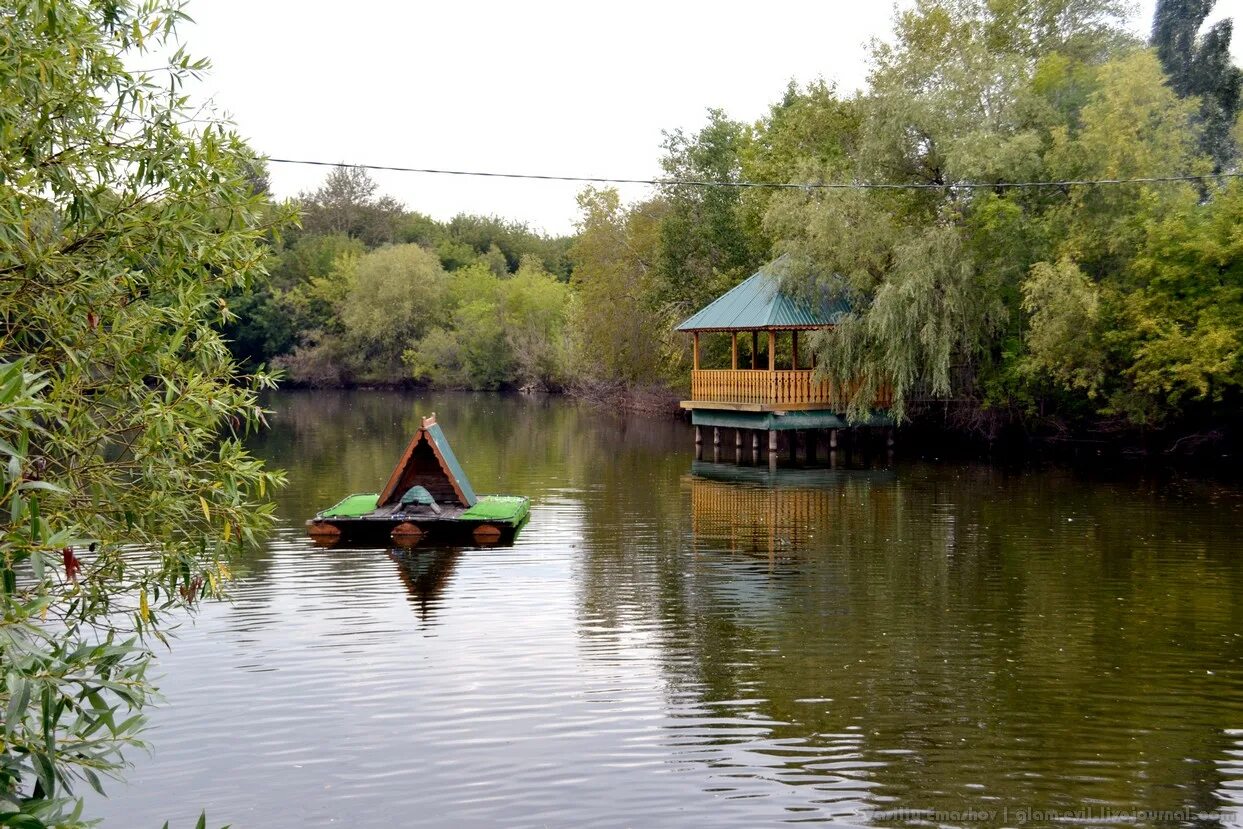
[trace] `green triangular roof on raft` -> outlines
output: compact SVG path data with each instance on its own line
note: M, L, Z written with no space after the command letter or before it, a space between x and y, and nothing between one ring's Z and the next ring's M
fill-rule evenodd
M850 305L842 296L831 296L825 293L818 305L783 289L781 282L782 271L788 262L788 257L784 255L761 268L754 274L703 308L679 325L677 331L722 331L817 328L835 324L851 310Z
M465 508L473 507L479 501L466 475L436 420L434 412L430 417L423 418L419 428L391 474L387 484L378 497L378 505L383 506L397 501L411 486L420 485L425 487L438 504L457 504Z

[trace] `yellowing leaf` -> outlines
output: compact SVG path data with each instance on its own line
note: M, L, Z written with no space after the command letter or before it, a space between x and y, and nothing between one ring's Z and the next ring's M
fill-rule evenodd
M210 521L211 517L210 509L209 505L207 501L203 496L199 496L201 506L204 516L206 520Z
M224 526L223 539L226 544L230 541L232 533L232 523L227 520Z
M145 591L140 594L140 598L139 613L142 620L147 622L150 618L150 610L148 600Z

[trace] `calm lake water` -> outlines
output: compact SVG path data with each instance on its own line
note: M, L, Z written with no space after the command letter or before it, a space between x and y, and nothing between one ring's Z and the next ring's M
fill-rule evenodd
M254 441L255 452L289 473L290 485L279 496L281 524L269 545L240 564L234 603L208 605L158 663L165 702L152 713L151 750L99 808L109 826L190 827L203 807L212 826L755 826L786 822L977 826L1101 822L1206 826L1243 824L1243 496L1228 487L908 461L819 472L768 472L693 462L691 430L681 423L613 415L559 399L375 392L285 392L271 397L272 430ZM303 520L348 492L379 490L422 414L435 410L478 492L528 494L533 518L513 548L391 552L316 549L304 537Z

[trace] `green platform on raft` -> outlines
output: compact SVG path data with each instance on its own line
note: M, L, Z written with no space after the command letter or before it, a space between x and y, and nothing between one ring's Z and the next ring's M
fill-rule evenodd
M502 521L510 522L520 520L529 514L529 501L526 497L506 496L481 496L475 505L461 515L463 520Z
M377 507L378 493L360 493L350 495L328 509L321 512L319 516L325 518L357 518L374 511Z

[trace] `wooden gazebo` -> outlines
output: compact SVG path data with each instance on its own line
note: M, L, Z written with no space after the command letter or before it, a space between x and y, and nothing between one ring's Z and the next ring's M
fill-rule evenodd
M814 356L800 360L800 333L830 328L851 310L845 298L825 296L815 303L782 289L780 259L764 267L680 324L676 330L691 333L694 342L690 400L681 401L681 407L691 410L697 444L701 439L699 427L714 427L715 442L719 442L719 428L737 429L737 443L741 447L743 431L752 430L753 446L759 443L759 433L767 430L769 450L776 450L778 432L800 430L832 430L848 426L841 414L833 410L830 383L815 378ZM701 335L719 333L730 335L731 368L704 368L701 364ZM747 365L740 365L739 337L749 335L751 344ZM888 425L891 421L886 413L877 411L868 425ZM788 341L790 347L783 361L779 356Z

